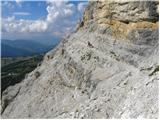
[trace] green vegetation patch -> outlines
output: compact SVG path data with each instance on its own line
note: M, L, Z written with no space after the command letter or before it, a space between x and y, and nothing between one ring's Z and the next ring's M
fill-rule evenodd
M2 92L8 87L12 85L16 85L15 84L20 82L24 79L26 74L34 70L37 66L42 60L43 59L43 55L39 55L37 56L23 57L22 60L19 58L20 57L12 59L14 60L12 63L11 59L13 58L9 58L9 60L7 60L7 58L4 59L7 61L9 61L9 63L5 62L5 66L4 64L1 68L1 92Z

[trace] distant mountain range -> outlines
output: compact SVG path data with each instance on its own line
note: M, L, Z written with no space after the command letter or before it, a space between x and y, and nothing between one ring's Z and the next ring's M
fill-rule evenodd
M41 43L36 41L30 40L10 40L2 39L1 42L1 56L4 57L12 57L23 56L27 56L32 55L45 53L50 50L54 48L56 45L57 44L52 45L54 44L49 45Z

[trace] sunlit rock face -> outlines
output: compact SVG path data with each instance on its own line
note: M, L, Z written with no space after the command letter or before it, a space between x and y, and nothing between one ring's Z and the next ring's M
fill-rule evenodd
M122 0L108 0L104 1L100 0L96 2L90 2L84 14L83 20L84 24L87 24L91 22L92 21L96 22L96 23L101 25L107 27L112 30L112 34L116 32L119 37L128 37L128 35L132 30L137 29L146 29L144 28L151 29L158 29L158 23L159 17L158 8L159 4L158 1L142 1Z
M79 24L76 32L67 37L53 50L47 53L44 58L43 63L33 71L20 83L10 87L2 93L2 117L5 118L158 118L158 86L159 80L158 75L159 69L158 58L159 54L158 50L159 46L158 39L158 17L159 17L157 12L158 2L154 1L120 2L108 0L110 1L98 1L90 2L84 13L83 19Z
M99 0L96 2L90 2L90 5L88 5L87 9L84 14L85 22L86 22L92 19L97 20L104 18L108 19L117 20L125 23L132 22L138 22L143 21L154 22L158 21L159 16L158 13L158 8L159 2L157 1L141 1L121 0L106 0L106 1Z

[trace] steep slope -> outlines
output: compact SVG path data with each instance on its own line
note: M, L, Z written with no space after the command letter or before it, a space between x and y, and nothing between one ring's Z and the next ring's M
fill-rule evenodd
M84 14L83 21L79 23L76 32L67 37L53 50L46 54L42 64L29 74L27 78L20 83L12 87L10 87L2 94L2 117L5 118L158 118L158 73L159 69L158 58L159 55L158 50L159 45L158 42L158 27L157 10L158 2L122 2L118 3L115 1L104 2L98 1L93 2L90 2ZM116 5L116 15L111 19L111 15L99 17L98 14L106 13L109 4ZM129 8L135 10L133 16L128 13L133 11ZM121 15L121 9L127 11ZM145 19L142 19L141 15L145 15ZM94 15L96 15L98 19L95 19ZM140 9L143 4L143 10ZM103 8L105 10L98 11ZM124 30L128 30L127 34Z

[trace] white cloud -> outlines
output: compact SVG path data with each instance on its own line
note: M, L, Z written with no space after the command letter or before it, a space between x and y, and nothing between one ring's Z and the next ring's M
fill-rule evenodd
M17 5L21 7L22 1L23 0L15 0L17 4Z
M71 16L73 13L73 11L69 9L66 9L65 8L64 13L66 16Z
M49 21L55 21L60 18L63 18L68 17L72 15L73 15L73 14L75 10L75 8L73 4L67 4L67 1L48 1L47 4L48 2L47 12L48 10L47 21L51 22Z
M15 0L17 4L21 3L23 1L21 0Z
M31 14L27 12L26 12L14 12L13 15L22 16L27 16Z
M77 7L77 8L79 12L83 12L87 4L87 2L80 2Z
M46 22L42 20L33 21L29 20L22 20L24 19L20 20L15 20L14 17L9 17L11 18L3 19L2 20L3 24L2 25L2 30L9 33L14 33L12 32L17 33L25 33L23 32L30 33L41 32L45 32L47 30L47 26L48 27Z
M15 16L10 16L12 17L8 17L4 20L10 22L8 21L12 22L14 19L15 21Z
M46 9L48 13L45 18L36 20L26 20L20 19L22 20L16 20L14 16L18 15L29 15L29 13L23 12L18 12L12 13L15 15L11 17L6 18L2 18L2 23L3 21L2 28L2 32L15 33L41 33L39 34L46 33L50 33L59 36L64 36L62 35L67 34L70 32L74 30L76 23L79 17L77 12L83 12L81 11L84 6L84 4L78 4L79 8L77 11L77 7L75 4L69 3L66 1L47 1L47 7Z
M5 1L0 4L2 4L2 8L5 7L9 9L14 9L14 5L10 2L9 1Z

